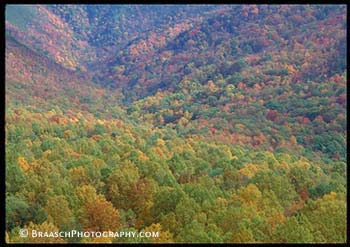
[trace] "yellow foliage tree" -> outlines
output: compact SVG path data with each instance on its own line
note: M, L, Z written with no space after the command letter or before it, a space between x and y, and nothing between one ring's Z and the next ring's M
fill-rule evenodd
M240 174L245 176L249 178L251 178L260 170L258 166L254 164L248 163L250 164L246 164L243 168L242 167L239 171Z
M88 185L81 186L77 190L77 194L82 204L80 212L79 220L84 230L89 231L117 231L120 227L120 218L118 210L114 208L111 202L107 201L103 195L97 194L95 190L92 186Z
M256 205L259 200L261 199L262 195L260 191L257 186L253 184L249 184L248 186L240 190L239 197L240 195L240 201L244 204L252 205Z
M20 164L20 168L25 172L26 172L30 169L30 165L29 164L25 159L26 158L20 157L17 159L19 166Z

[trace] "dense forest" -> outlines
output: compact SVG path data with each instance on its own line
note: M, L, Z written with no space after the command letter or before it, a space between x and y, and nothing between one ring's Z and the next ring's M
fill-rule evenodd
M246 243L259 242L346 242L346 236L346 28L346 5L6 5L6 92L5 96L6 196L6 242L13 242L234 242ZM160 237L142 238L21 238L18 232L23 228L44 231L160 231Z

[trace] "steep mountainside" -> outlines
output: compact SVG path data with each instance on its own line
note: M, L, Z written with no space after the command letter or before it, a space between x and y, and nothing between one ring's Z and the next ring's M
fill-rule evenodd
M344 160L345 154L345 117L341 112L345 112L345 38L345 6L271 6L267 5L199 6L182 5L172 6L75 5L9 7L7 11L7 35L68 69L76 71L98 84L123 90L125 103L139 105L142 109L141 118L147 113L153 116L155 125L178 123L186 112L195 130L211 126L213 131L228 137L227 143L238 142L255 146L263 142L274 149L282 144L296 141L308 149L327 153L330 158L340 156ZM151 108L138 99L154 95L159 91L163 91ZM168 97L181 99L180 105L159 104ZM238 131L236 125L248 126L248 131ZM324 125L330 125L327 132L323 133ZM305 125L312 125L311 130L305 131ZM261 126L255 126L256 119L260 120ZM24 14L22 18L15 17L20 13ZM169 116L168 110L175 112ZM205 122L210 116L210 124ZM230 122L222 122L222 118Z
M196 79L203 83L215 73L216 77L227 77L234 69L229 66L238 59L257 61L266 55L279 57L279 51L284 51L283 58L288 58L293 61L292 65L285 61L273 60L276 64L265 58L256 66L250 66L255 70L268 66L299 68L297 74L291 76L292 81L311 72L315 75L323 72L330 76L335 73L342 73L345 68L345 7L333 6L292 6L288 7L268 5L225 6L157 5L150 6L140 5L131 6L115 5L52 5L48 6L7 6L7 33L26 45L38 50L69 69L81 69L85 71L90 65L98 82L116 87L128 86L141 95L153 93L157 88L171 87L185 77ZM191 67L192 63L199 69L211 66L207 74L197 78ZM307 57L300 45L304 47L308 43ZM311 59L320 59L315 64ZM24 15L20 18L16 17L19 13ZM265 77L270 75L262 71ZM305 28L311 31L304 32Z
M130 6L118 5L59 5L37 6L26 5L20 6L15 6L9 5L6 10L7 32L18 40L45 54L52 59L66 67L73 70L78 69L85 71L90 64L99 64L104 63L110 53L123 48L127 45L138 40L142 40L149 32L161 32L161 30L168 27L168 23L179 24L185 19L195 17L201 13L197 10L206 11L215 7L176 5L161 6L157 5L153 6L141 5Z

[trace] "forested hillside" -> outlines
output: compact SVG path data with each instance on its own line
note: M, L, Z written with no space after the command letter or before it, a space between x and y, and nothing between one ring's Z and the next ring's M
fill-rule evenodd
M6 114L5 118L6 148L6 241L11 242L336 242L346 241L346 6L340 5L58 5L6 5ZM69 231L73 229L88 231L160 231L160 238L22 238L17 234L22 228L46 231Z

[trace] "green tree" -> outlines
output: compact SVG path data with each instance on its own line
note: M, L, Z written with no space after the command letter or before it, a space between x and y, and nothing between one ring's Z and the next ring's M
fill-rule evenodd
M298 221L298 217L293 216L288 218L285 222L280 225L278 225L274 233L274 238L275 242L290 243L310 243L314 241L314 238L312 234L313 229L310 223L308 224L302 224L302 222Z

